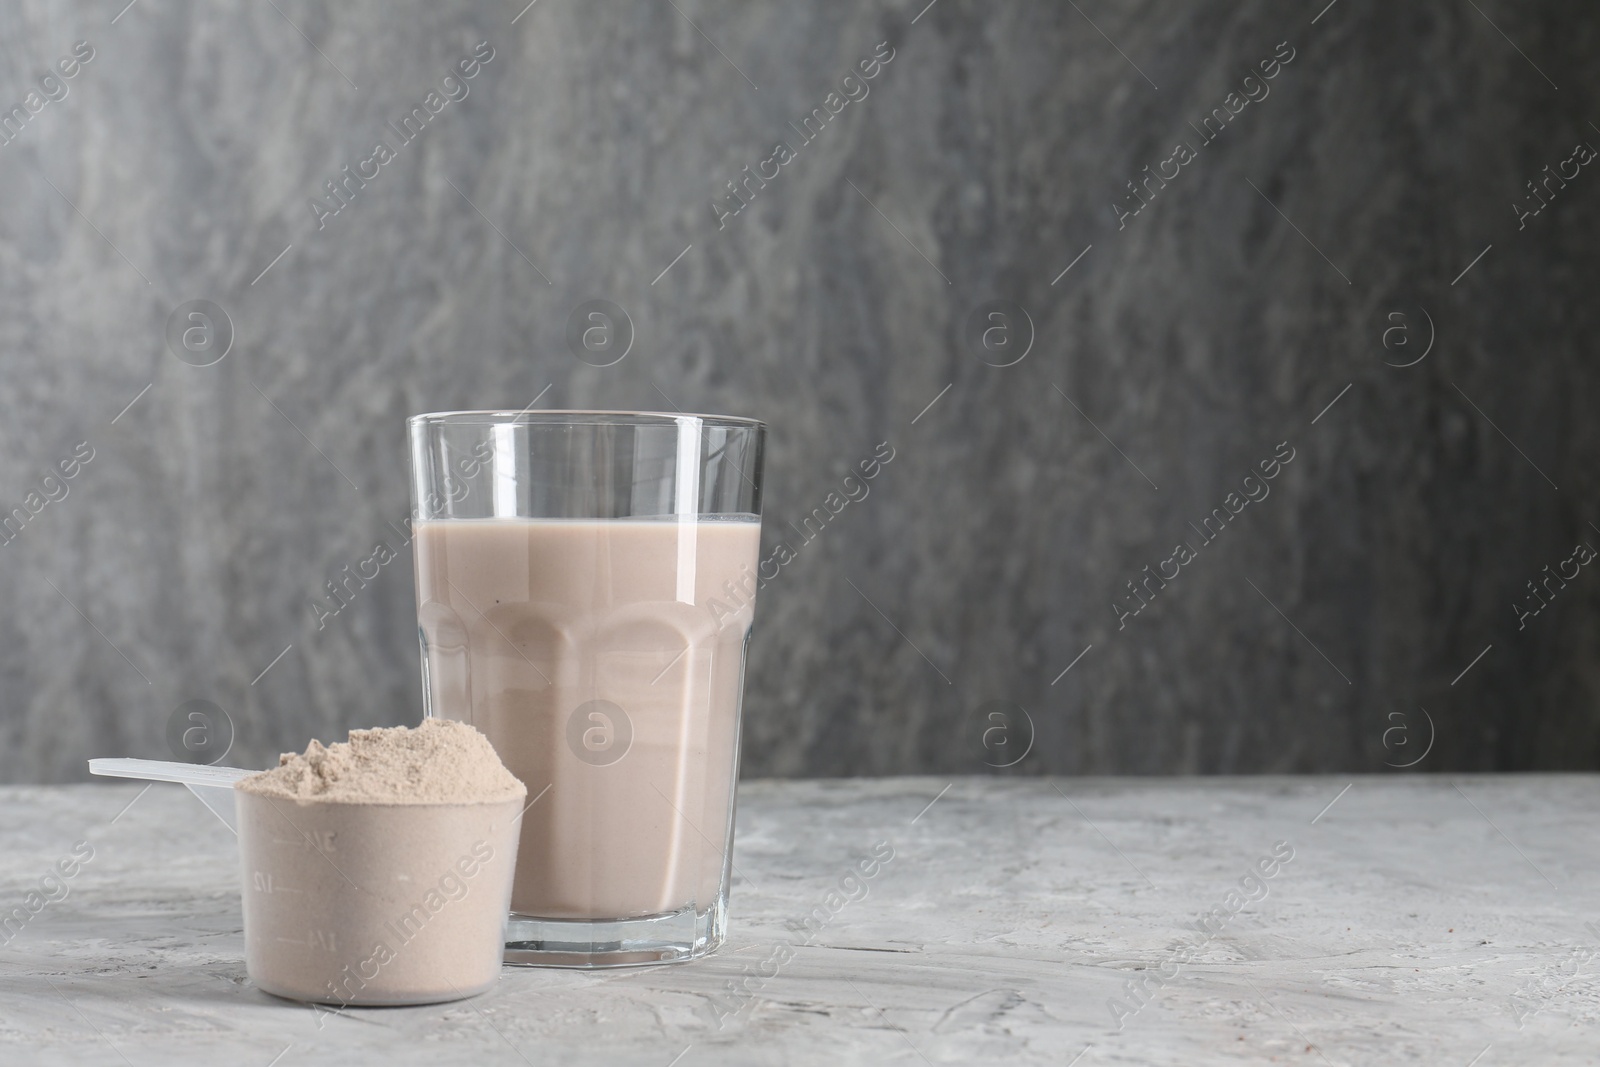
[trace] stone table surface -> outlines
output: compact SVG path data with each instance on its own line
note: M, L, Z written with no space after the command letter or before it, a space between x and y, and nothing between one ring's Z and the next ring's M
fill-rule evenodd
M0 947L0 1063L218 1063L238 1067L416 1063L644 1065L918 1063L1161 1064L1577 1064L1600 1060L1600 905L1598 901L1600 776L1192 779L903 778L742 783L730 938L716 956L684 965L594 972L508 968L492 992L457 1004L325 1014L260 993L245 976L236 860L230 832L178 786L0 787L0 914L22 905L60 858L94 849L63 898L47 905ZM853 880L859 861L877 854L873 878Z

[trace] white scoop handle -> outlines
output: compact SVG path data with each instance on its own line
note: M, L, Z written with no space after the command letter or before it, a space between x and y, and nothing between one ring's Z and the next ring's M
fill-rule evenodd
M169 761L160 761L130 758L99 758L89 760L90 773L95 775L177 783L184 785L233 832L237 833L233 786L236 782L257 772L242 768L205 766Z

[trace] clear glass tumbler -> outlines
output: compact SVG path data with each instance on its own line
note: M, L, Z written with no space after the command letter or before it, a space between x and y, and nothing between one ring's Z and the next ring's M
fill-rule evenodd
M703 415L567 411L469 411L417 415L410 419L415 568L426 714L472 722L528 787L507 931L507 962L592 967L685 960L711 952L725 939L745 658L757 585L764 425L754 420Z

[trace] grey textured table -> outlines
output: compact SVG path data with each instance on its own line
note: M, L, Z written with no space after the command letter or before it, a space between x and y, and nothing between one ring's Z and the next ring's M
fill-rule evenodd
M683 966L598 972L508 969L494 992L459 1004L324 1014L261 994L244 975L236 865L229 831L177 786L8 787L0 833L0 914L20 905L77 842L88 841L94 856L0 950L0 1063L223 1063L235 1067L456 1062L673 1064L882 1063L1200 1064L1240 1062L1461 1065L1594 1063L1600 1056L1600 911L1593 892L1600 866L1593 816L1600 804L1597 776L1171 780L908 779L744 783L741 793L731 940L716 957ZM870 879L850 874L877 849Z

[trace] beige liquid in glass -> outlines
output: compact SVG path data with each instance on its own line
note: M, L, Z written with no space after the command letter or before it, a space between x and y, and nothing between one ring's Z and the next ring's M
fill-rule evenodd
M489 738L506 766L526 784L531 805L523 818L511 908L517 914L556 919L620 919L672 913L692 905L702 911L714 901L722 880L733 813L744 647L751 623L760 527L757 521L485 519L416 522L416 575L430 714L471 722Z

